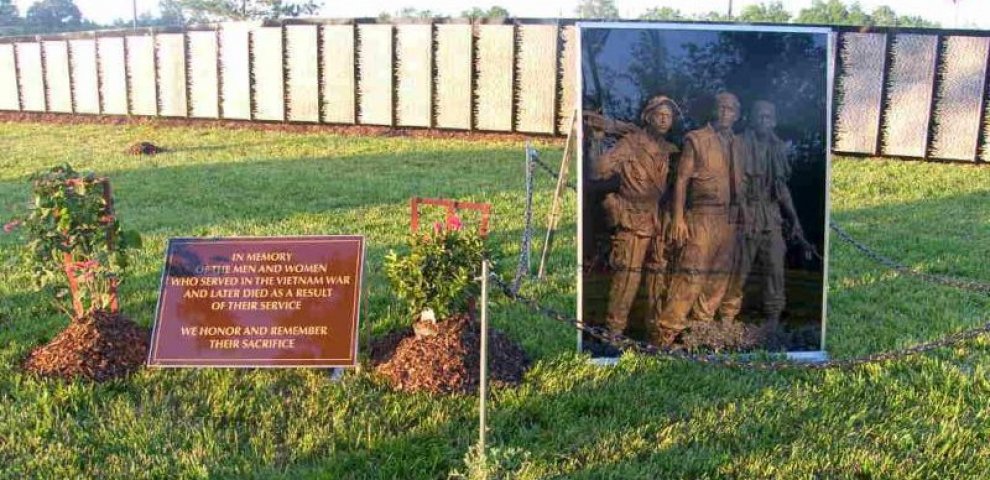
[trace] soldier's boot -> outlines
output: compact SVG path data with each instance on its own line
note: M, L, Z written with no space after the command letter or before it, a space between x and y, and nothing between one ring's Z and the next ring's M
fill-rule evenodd
M614 338L625 334L624 333L628 322L626 316L619 317L610 313L606 317L606 327L610 336Z
M673 347L683 330L670 329L665 327L659 327L651 330L650 335L650 343L662 349L669 349Z

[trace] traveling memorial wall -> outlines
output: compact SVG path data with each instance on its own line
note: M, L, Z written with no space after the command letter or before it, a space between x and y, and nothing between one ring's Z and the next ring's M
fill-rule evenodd
M13 111L20 110L19 95L17 80L15 49L15 45L11 44L0 45L0 109L11 110Z
M102 103L102 112L106 114L124 115L128 114L128 100L126 58L124 45L125 37L104 37L97 40L97 49L99 57L100 90Z
M154 36L127 36L126 43L128 82L130 87L131 114L152 116L158 114L157 84Z
M433 94L433 26L428 24L396 25L396 70L397 86L396 123L401 126L430 127L432 122Z
M828 151L832 36L828 29L706 25L579 23L581 108L579 196L579 256L583 266L579 290L579 316L583 322L665 348L709 348L733 351L761 349L812 352L822 351L825 313ZM582 344L596 354L613 355L608 347L586 338Z
M219 118L219 105L218 32L211 30L204 31L192 31L188 33L189 67L189 85L190 115L196 118Z
M303 122L316 122L320 121L319 102L319 89L318 26L312 25L290 25L285 27L287 64L287 77L286 81L287 95L288 120Z
M254 119L269 121L285 121L285 104L282 27L260 27L251 30L251 70L254 79L252 95L254 106Z
M924 35L906 34L899 34L894 36L892 48L892 62L889 76L888 99L889 105L886 115L883 136L883 154L914 157L925 157L929 130L929 110L932 100L932 90L931 86L936 74L937 37Z
M95 114L101 113L100 97L98 85L99 80L97 66L96 40L69 40L70 61L72 72L71 80L76 113Z
M473 65L472 61L473 35L471 25L437 25L436 78L436 108L437 116L436 123L439 128L447 128L468 130L472 128L472 77Z
M160 34L155 36L158 74L159 114L163 116L178 117L187 117L186 72L185 37L183 34Z
M42 112L47 110L47 104L40 43L15 43L16 62L18 69L18 84L21 90L21 100L23 110L28 111Z
M321 27L323 34L322 56L320 60L323 64L323 104L322 121L329 123L354 124L356 120L356 101L354 25L326 25Z
M248 27L241 24L232 23L223 25L220 35L220 73L222 80L221 88L222 108L222 116L226 119L248 120L252 119L251 100L251 62L249 46L250 36L250 31Z
M510 25L479 25L476 39L477 65L475 117L477 129L493 131L511 131L513 127L513 86L515 81L514 74L514 28Z
M393 123L393 72L392 68L393 44L393 25L357 25L359 42L358 47L358 67L360 72L358 86L360 106L359 123L364 124L389 126Z
M944 50L940 72L941 77L934 110L934 137L932 143L934 157L943 159L973 161L977 154L981 107L981 98L986 90L988 49L990 49L990 38L950 36L944 39Z
M68 51L68 42L59 40L60 41L45 41L41 43L44 60L44 84L47 88L47 105L50 112L69 113L73 112L71 85L70 81Z

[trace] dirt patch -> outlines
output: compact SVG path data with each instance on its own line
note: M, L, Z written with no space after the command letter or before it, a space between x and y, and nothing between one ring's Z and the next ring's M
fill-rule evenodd
M724 322L720 321L700 322L695 321L688 324L688 328L678 341L679 345L690 350L709 350L719 352L741 352L759 350L773 352L818 350L820 346L820 337L818 331L811 327L795 327L782 323L775 326L750 324L741 322Z
M96 312L85 318L74 321L49 343L34 350L23 363L24 370L43 376L71 379L79 377L99 382L132 373L145 363L148 354L149 332L121 315L102 312Z
M165 148L157 146L149 142L138 142L127 148L126 153L133 155L155 155L161 153L168 152Z
M263 131L280 131L302 133L324 133L344 136L383 137L404 137L442 139L454 139L489 142L522 142L536 138L548 144L562 146L565 137L542 134L530 134L507 132L493 132L416 128L407 128L383 126L293 123L252 121L170 118L100 115L81 115L31 112L0 112L0 122L30 122L74 125L78 124L184 126L208 128L241 129Z
M479 377L480 325L463 314L438 323L438 334L417 340L411 330L398 331L392 336L386 336L373 342L372 357L376 372L385 376L396 390L408 392L453 393L472 393L478 391ZM499 331L491 330L489 341L489 377L493 384L516 385L520 383L528 363L524 350ZM389 356L388 351L389 344L395 344L394 350ZM375 363L376 357L382 363Z

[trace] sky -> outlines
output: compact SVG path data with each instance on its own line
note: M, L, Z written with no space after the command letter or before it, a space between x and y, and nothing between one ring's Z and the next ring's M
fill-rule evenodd
M573 17L578 0L363 0L359 1L325 0L321 17L376 17L383 12L393 13L407 6L429 10L441 14L455 16L464 10L476 6L486 9L494 4L507 8L512 15L518 17ZM990 29L990 0L958 0L958 7L950 0L858 0L865 10L869 11L880 5L890 5L898 14L920 16L940 23L944 27L975 28ZM621 14L624 18L635 18L650 8L667 6L678 9L687 14L714 11L727 11L729 0L614 0ZM84 16L99 23L108 23L117 18L131 18L131 0L75 0ZM157 14L158 0L136 0L139 15L144 12ZM785 7L795 13L811 5L812 0L782 0ZM733 0L736 13L746 5L761 3L761 0ZM36 0L15 0L22 14Z

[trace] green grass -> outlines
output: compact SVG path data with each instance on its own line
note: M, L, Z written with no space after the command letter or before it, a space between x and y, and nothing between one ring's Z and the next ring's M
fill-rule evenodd
M990 470L990 340L983 339L923 356L845 371L759 373L628 355L614 368L595 368L573 351L574 332L501 299L493 307L493 323L519 341L535 361L522 386L493 392L490 444L511 478L985 478ZM0 478L445 478L453 470L468 471L462 459L477 437L476 398L398 394L369 372L350 373L338 384L316 370L143 370L129 378L98 385L35 379L20 372L19 363L31 350L56 335L68 321L45 297L32 291L15 236L0 237ZM506 260L500 270L510 275L518 251L524 204L521 144L442 140L355 138L310 134L137 126L53 126L0 123L0 218L9 217L27 198L29 173L64 161L112 177L123 224L146 234L123 292L125 312L142 325L151 326L165 241L170 236L322 234L360 233L369 237L364 334L384 332L405 324L379 271L384 253L401 244L408 227L408 198L415 195L452 197L494 203L494 235ZM839 159L833 168L833 218L864 242L923 271L990 280L990 169L969 166ZM990 298L895 276L832 237L827 350L835 357L849 357L905 346L990 321ZM525 287L547 305L573 311L574 197L569 195L548 282ZM123 155L127 144L145 139L175 150L154 158ZM549 208L553 180L539 175L534 221L541 226ZM560 147L542 145L543 159L558 164Z

